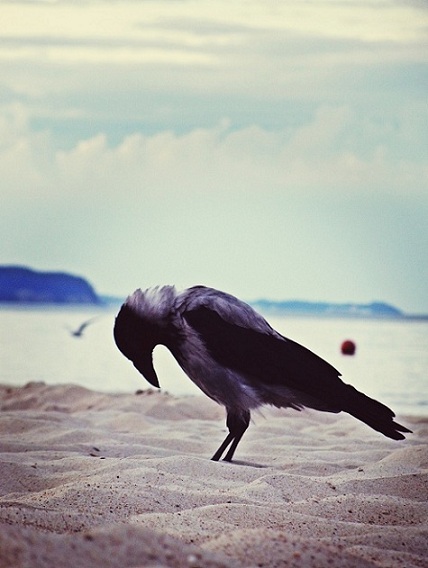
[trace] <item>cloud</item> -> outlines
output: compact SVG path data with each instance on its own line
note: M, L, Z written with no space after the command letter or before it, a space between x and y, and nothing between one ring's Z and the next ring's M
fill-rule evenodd
M250 64L278 62L302 56L301 65L308 66L321 63L338 64L351 54L361 62L380 61L388 52L396 57L407 53L407 58L425 60L424 54L417 48L426 43L427 10L408 3L380 2L273 2L227 3L221 0L209 4L202 2L116 2L96 1L80 3L73 2L39 3L5 2L0 57L7 60L13 57L31 60L48 59L55 61L88 63L110 61L114 64L159 63L176 65L209 63L227 67L226 56L230 63ZM55 26L50 25L54 16Z
M372 107L394 113L407 96L424 102L423 76L426 71L426 40L427 10L408 3L386 2L275 2L227 3L219 0L211 4L190 2L96 2L5 3L0 29L0 99L5 105L20 101L32 110L32 118L50 130L53 123L69 147L82 138L105 132L109 137L115 127L122 133L134 134L137 121L144 132L171 128L176 131L190 130L198 126L213 126L226 116L239 126L257 124L265 128L285 128L293 118L300 124L321 105Z
M37 191L47 196L60 194L87 199L92 193L96 198L116 194L118 190L133 195L159 196L178 193L185 195L208 194L225 195L229 193L266 194L316 192L382 193L425 194L428 184L426 159L396 159L395 145L407 143L413 123L411 114L402 116L400 124L379 124L366 117L362 120L350 107L320 107L308 122L298 126L270 131L255 125L236 129L225 119L212 128L197 128L182 134L164 131L148 135L137 133L126 136L116 145L110 145L104 133L82 140L70 149L57 149L48 131L35 132L30 129L23 107L4 109L1 127L3 144L0 155L0 172L5 190L10 196L27 195Z

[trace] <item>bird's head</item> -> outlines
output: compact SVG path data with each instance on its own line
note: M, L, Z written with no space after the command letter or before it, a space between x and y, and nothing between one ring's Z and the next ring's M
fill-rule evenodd
M125 357L132 361L135 367L144 377L150 384L158 388L160 387L159 381L153 366L152 352L154 348L157 344L162 343L159 330L154 324L140 316L134 309L125 303L121 308L116 318L114 328L114 337L116 345Z

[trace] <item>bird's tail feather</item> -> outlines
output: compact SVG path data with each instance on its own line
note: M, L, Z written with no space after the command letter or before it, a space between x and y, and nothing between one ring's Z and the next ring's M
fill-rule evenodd
M394 440L400 440L406 437L401 433L412 433L410 430L394 421L395 415L393 411L383 404L371 398L360 392L350 385L346 385L347 389L346 403L343 408L344 411L365 423L375 430Z

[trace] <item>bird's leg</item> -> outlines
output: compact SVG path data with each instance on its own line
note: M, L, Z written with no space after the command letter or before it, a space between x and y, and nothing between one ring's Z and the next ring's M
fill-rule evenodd
M239 435L235 436L235 437L224 459L224 461L231 462L235 451L247 427L246 427L244 431L242 431Z
M219 461L224 452L229 445L234 439L234 435L231 433L229 433L219 448L211 459L213 460L211 461Z
M239 414L228 411L227 416L226 424L229 430L229 433L217 451L212 458L213 461L218 461L230 444L230 447L224 459L224 461L230 462L238 445L249 425L250 421L250 411L245 411Z

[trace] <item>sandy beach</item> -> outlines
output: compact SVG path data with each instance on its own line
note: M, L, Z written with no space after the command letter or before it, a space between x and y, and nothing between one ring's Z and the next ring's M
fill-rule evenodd
M265 409L255 417L237 452L235 464L209 461L225 435L224 410L205 397L176 397L150 390L127 394L104 394L73 385L47 386L42 383L31 383L21 388L0 386L0 567L32 568L66 566L116 568L151 566L186 567L364 567L405 568L428 567L428 419L400 416L398 421L415 431L403 442L390 441L349 416L303 411Z

